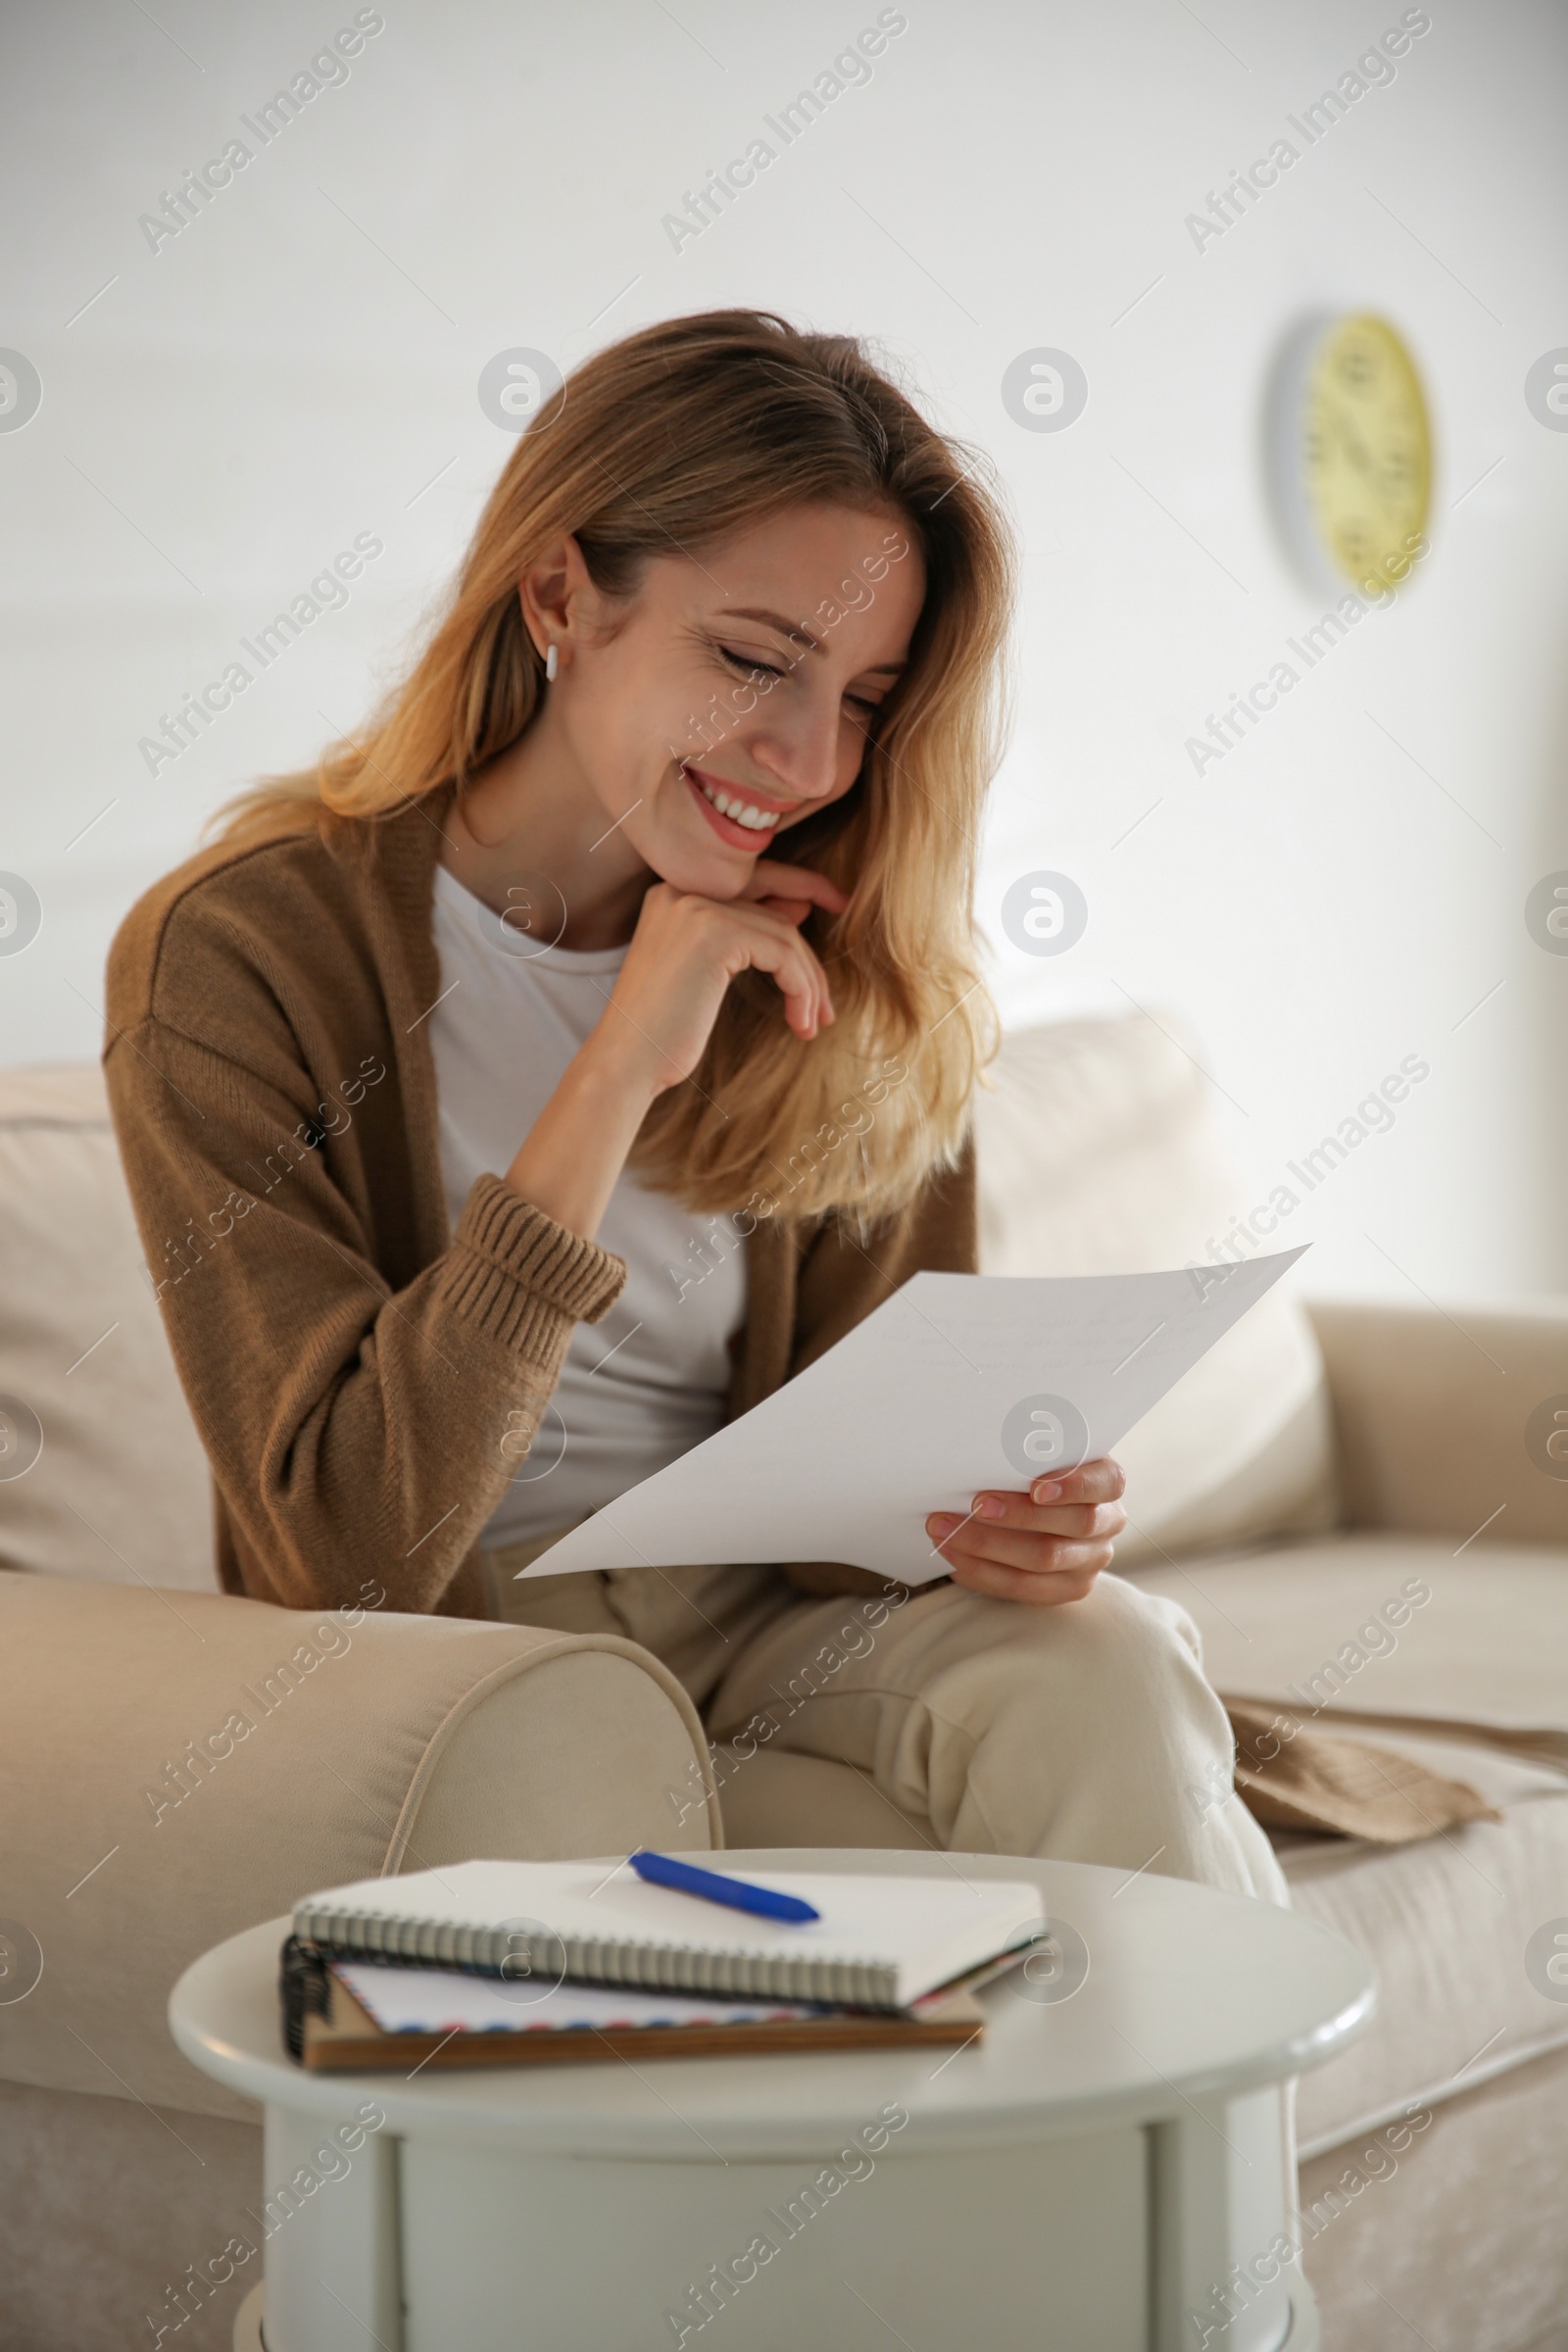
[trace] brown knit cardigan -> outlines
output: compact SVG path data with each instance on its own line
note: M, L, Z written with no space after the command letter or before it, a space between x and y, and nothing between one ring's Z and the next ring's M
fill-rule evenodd
M343 1604L374 1580L399 1611L485 1614L476 1543L551 1396L574 1323L603 1316L625 1280L622 1260L564 1227L486 1173L450 1231L439 1158L437 1095L427 1017L442 990L430 903L449 788L381 821L330 821L204 851L155 886L126 917L109 956L105 1068L116 1129L148 1263L182 1386L214 1470L218 1567L224 1589L303 1609ZM859 1244L834 1221L760 1223L748 1243L749 1308L734 1347L729 1415L745 1411L839 1339L916 1269L971 1271L977 1262L973 1150ZM778 1571L813 1592L875 1589L880 1582L850 1566L809 1562ZM1281 1751L1298 1772L1305 1734Z

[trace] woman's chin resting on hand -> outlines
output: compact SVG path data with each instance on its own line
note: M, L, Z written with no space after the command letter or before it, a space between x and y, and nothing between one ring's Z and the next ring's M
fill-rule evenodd
M977 1593L1035 1606L1049 1606L1083 1599L1112 1559L1114 1542L1128 1522L1120 1500L1126 1482L1119 1464L1108 1456L1035 1482L1027 1492L986 1491L976 1494L968 1517L934 1512L924 1522L932 1544L950 1566L954 1583Z

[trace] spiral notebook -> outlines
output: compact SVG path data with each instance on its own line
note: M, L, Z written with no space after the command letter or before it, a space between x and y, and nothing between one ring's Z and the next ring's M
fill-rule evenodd
M747 1881L803 1897L822 1915L803 1925L784 1925L713 1905L639 1879L623 1865L474 1861L408 1876L365 1881L307 1897L294 1907L294 1934L331 1959L402 1962L537 1983L562 1981L650 1991L808 2002L904 2011L923 1995L1045 1933L1041 1891L1025 1882L965 1881L957 1869L939 1878L746 1871Z

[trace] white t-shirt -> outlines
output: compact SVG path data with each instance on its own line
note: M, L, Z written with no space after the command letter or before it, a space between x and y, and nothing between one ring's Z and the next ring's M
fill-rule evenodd
M729 1219L702 1216L621 1175L595 1239L627 1261L626 1286L603 1320L575 1326L551 1406L506 1495L480 1535L486 1549L527 1540L601 1506L691 1448L722 1425L731 1367L726 1344L745 1316L745 1250ZM512 933L444 867L436 867L432 924L445 992L429 1017L439 1102L441 1165L449 1212L455 1225L477 1174L504 1174L573 1055L599 1019L626 951L538 950L524 934Z

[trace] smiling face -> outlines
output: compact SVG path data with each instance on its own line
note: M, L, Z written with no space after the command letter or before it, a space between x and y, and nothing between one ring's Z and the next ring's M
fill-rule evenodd
M876 710L896 685L924 598L924 569L911 534L896 514L814 504L791 510L694 554L653 558L627 603L610 607L594 590L574 542L523 583L523 610L537 644L558 643L562 663L540 718L625 851L675 887L722 900L738 894L761 854L790 855L782 842L791 827L850 791L859 772Z

